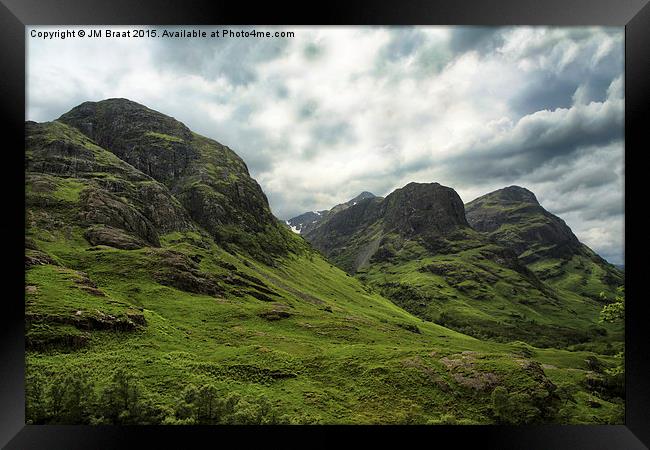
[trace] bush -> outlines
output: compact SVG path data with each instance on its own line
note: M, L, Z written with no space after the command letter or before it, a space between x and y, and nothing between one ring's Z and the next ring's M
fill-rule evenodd
M83 371L73 371L66 374L54 377L46 392L47 399L48 415L52 423L77 424L88 424L96 406L94 401L96 401L93 383L91 382L88 374Z
M166 419L166 423L173 424L186 424L190 423L203 424L266 424L289 423L288 418L280 418L266 397L262 396L256 399L242 399L237 393L232 393L224 398L220 397L215 387L210 383L197 388L191 385L186 387L182 393L181 398L175 409L175 417Z
M102 404L102 411L107 419L113 423L122 424L129 424L136 423L141 413L140 408L141 389L134 375L128 373L123 369L119 369L114 375L110 384L104 389L101 400Z
M202 424L273 424L306 423L312 419L302 417L294 418L279 415L277 410L265 396L244 399L238 394L232 393L225 397L220 396L215 386L211 384L205 384L199 387L188 385L179 395L176 404L172 406L160 405L156 398L144 390L136 374L129 373L122 368L115 372L108 385L97 395L93 384L87 372L83 371L74 371L53 378L48 383L47 378L40 374L28 375L26 390L26 422L32 424L86 424L95 425L114 424L123 425L138 424L142 425L155 424L181 425Z
M599 373L602 373L603 369L603 365L601 361L596 357L592 355L591 355L586 358L585 362L589 370Z
M47 418L46 391L45 379L39 374L34 375L31 375L26 378L26 390L25 394L26 406L26 422L29 424L41 424L45 422Z
M541 422L547 414L545 405L540 405L540 397L537 393L521 392L509 393L503 386L497 386L492 393L492 410L499 422L506 424L513 424L515 425Z

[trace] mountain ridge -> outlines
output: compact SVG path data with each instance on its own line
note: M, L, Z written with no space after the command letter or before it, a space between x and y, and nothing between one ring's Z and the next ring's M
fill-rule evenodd
M564 222L542 209L532 191L513 185L472 202L466 219L465 206L455 190L436 183L410 183L381 199L366 200L330 216L328 221L302 235L335 264L379 289L381 293L412 313L469 334L497 339L517 337L541 345L570 345L592 339L586 329L599 327L597 314L603 300L592 292L595 286L611 295L622 281L614 275L596 286L590 280L585 289L577 285L584 281L571 281L578 270L568 266L546 265L550 260L544 252L534 263L521 255L540 239L559 239L566 249L577 249L580 255L589 255L596 265L583 270L596 273L602 267L594 253L579 242ZM507 216L510 209L527 214L531 212L552 224L551 232L521 234L529 240L513 245L509 240L500 240L480 226L480 209L484 204L500 212L507 206L503 216L512 219L509 225L518 229L518 216ZM534 326L536 335L527 335L522 331L533 328L525 323L532 309L545 316L541 324ZM570 316L578 309L584 312L577 323ZM492 217L488 215L483 224L491 225ZM499 317L509 309L511 316ZM564 303L573 304L569 313Z
M520 259L542 279L546 280L557 287L564 287L595 299L603 292L610 296L615 295L616 288L623 284L623 273L580 241L562 219L544 209L539 203L532 192L517 186L511 186L484 195L466 204L466 208L468 221L473 228L488 235L490 239L515 251ZM578 280L566 280L562 272L570 272Z
M366 199L377 197L368 191L364 191L355 197L343 203L338 204L328 210L312 211L306 212L285 221L286 225L290 227L292 231L298 234L304 234L317 227L328 220L328 217L332 216L337 213Z

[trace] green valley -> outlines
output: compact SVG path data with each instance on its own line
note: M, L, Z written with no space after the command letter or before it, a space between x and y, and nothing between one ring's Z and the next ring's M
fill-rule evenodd
M529 245L516 225L477 210L493 203L464 205L454 190L440 185L412 183L382 198L370 194L334 211L302 237L274 218L263 190L249 174L245 162L229 148L197 134L175 119L123 98L83 103L51 123L26 122L26 178L25 311L27 420L31 423L157 424L362 424L623 423L622 376L609 374L622 350L622 325L599 322L599 312L606 303L597 293L612 294L624 277L580 243L568 253L549 252L548 244ZM479 215L492 225L488 231L472 222Z

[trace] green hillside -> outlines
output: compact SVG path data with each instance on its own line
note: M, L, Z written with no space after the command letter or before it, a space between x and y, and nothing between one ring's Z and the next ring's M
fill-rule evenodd
M25 291L27 420L31 423L434 423L622 423L623 405L617 382L604 371L617 363L615 357L591 352L536 348L523 342L500 343L468 336L411 314L409 307L386 299L380 263L366 273L369 285L336 267L273 218L264 195L235 154L216 142L184 130L184 125L156 113L132 102L114 100L87 105L61 121L26 124L26 286ZM479 252L500 253L467 230L467 243L452 264L473 260L465 269L513 277L523 293L539 293L539 305L525 306L546 315L549 300L531 273L517 269L503 274L503 265L472 259ZM440 282L439 275L425 273L406 261L384 269L404 271L400 281L411 284ZM415 245L404 244L401 255L423 251ZM442 261L443 255L419 261L428 266ZM183 154L190 155L191 163L177 165ZM439 293L460 292L446 284ZM156 158L142 159L151 149ZM540 324L555 322L547 317Z
M552 278L547 273L555 267L555 259L541 258L534 264L527 265L510 243L471 228L465 217L464 205L454 190L435 183L426 184L411 183L385 197L369 199L336 214L320 226L306 233L305 238L337 265L353 274L404 309L419 317L476 337L504 342L522 340L538 346L564 348L572 345L589 343L612 352L622 341L621 325L604 325L599 323L599 313L603 303L598 295L584 295L584 289L575 289L570 283L582 283L561 267ZM505 215L511 219L510 227L517 230L521 219L515 216ZM617 285L613 284L604 289L607 294L614 291ZM586 287L603 290L602 283ZM577 248L584 247L574 237Z

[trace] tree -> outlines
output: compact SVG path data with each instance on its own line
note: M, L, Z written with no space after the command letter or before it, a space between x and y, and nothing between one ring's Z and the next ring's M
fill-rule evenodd
M625 311L624 286L617 287L617 293L611 303L604 306L600 313L600 321L612 323L618 322L624 319ZM604 292L600 292L600 297L606 301L607 297Z
M603 307L600 313L600 322L616 323L624 320L625 314L625 295L624 286L619 286L617 289L617 293L612 302ZM605 373L611 377L621 380L621 383L624 376L624 353L623 351L614 356L621 362L612 368L605 369ZM607 299L606 293L602 292L600 294L602 299Z
M74 370L53 377L48 387L45 389L45 380L37 381L40 377L33 377L29 384L29 388L27 392L28 418L35 419L41 423L50 421L55 423L74 424L85 424L90 423L96 408L96 398L94 386L87 371L81 370Z
M63 382L64 387L63 406L64 413L62 418L65 423L78 424L88 423L95 409L95 396L94 385L90 378L88 373L84 371L73 371L65 376Z
M108 416L109 420L113 423L121 423L125 424L132 423L136 423L140 413L140 405L141 389L135 376L126 372L124 369L118 369L115 373L110 383L103 392L102 399L102 406L103 410Z
M198 396L198 390L195 386L190 384L191 385L186 386L182 393L180 402L176 406L175 411L175 415L179 421L178 423L195 423L199 420L197 407L195 403Z
M52 383L49 387L47 391L47 404L50 414L56 422L60 417L63 409L63 405L65 394L65 386L62 377L56 377Z
M219 421L219 418L222 407L217 396L217 389L211 384L206 384L199 389L196 398L196 402L197 416L199 423L204 423L211 424Z
M39 373L37 372L26 377L26 390L25 394L26 398L26 419L28 424L39 424L44 423L47 417L46 393L45 378Z

